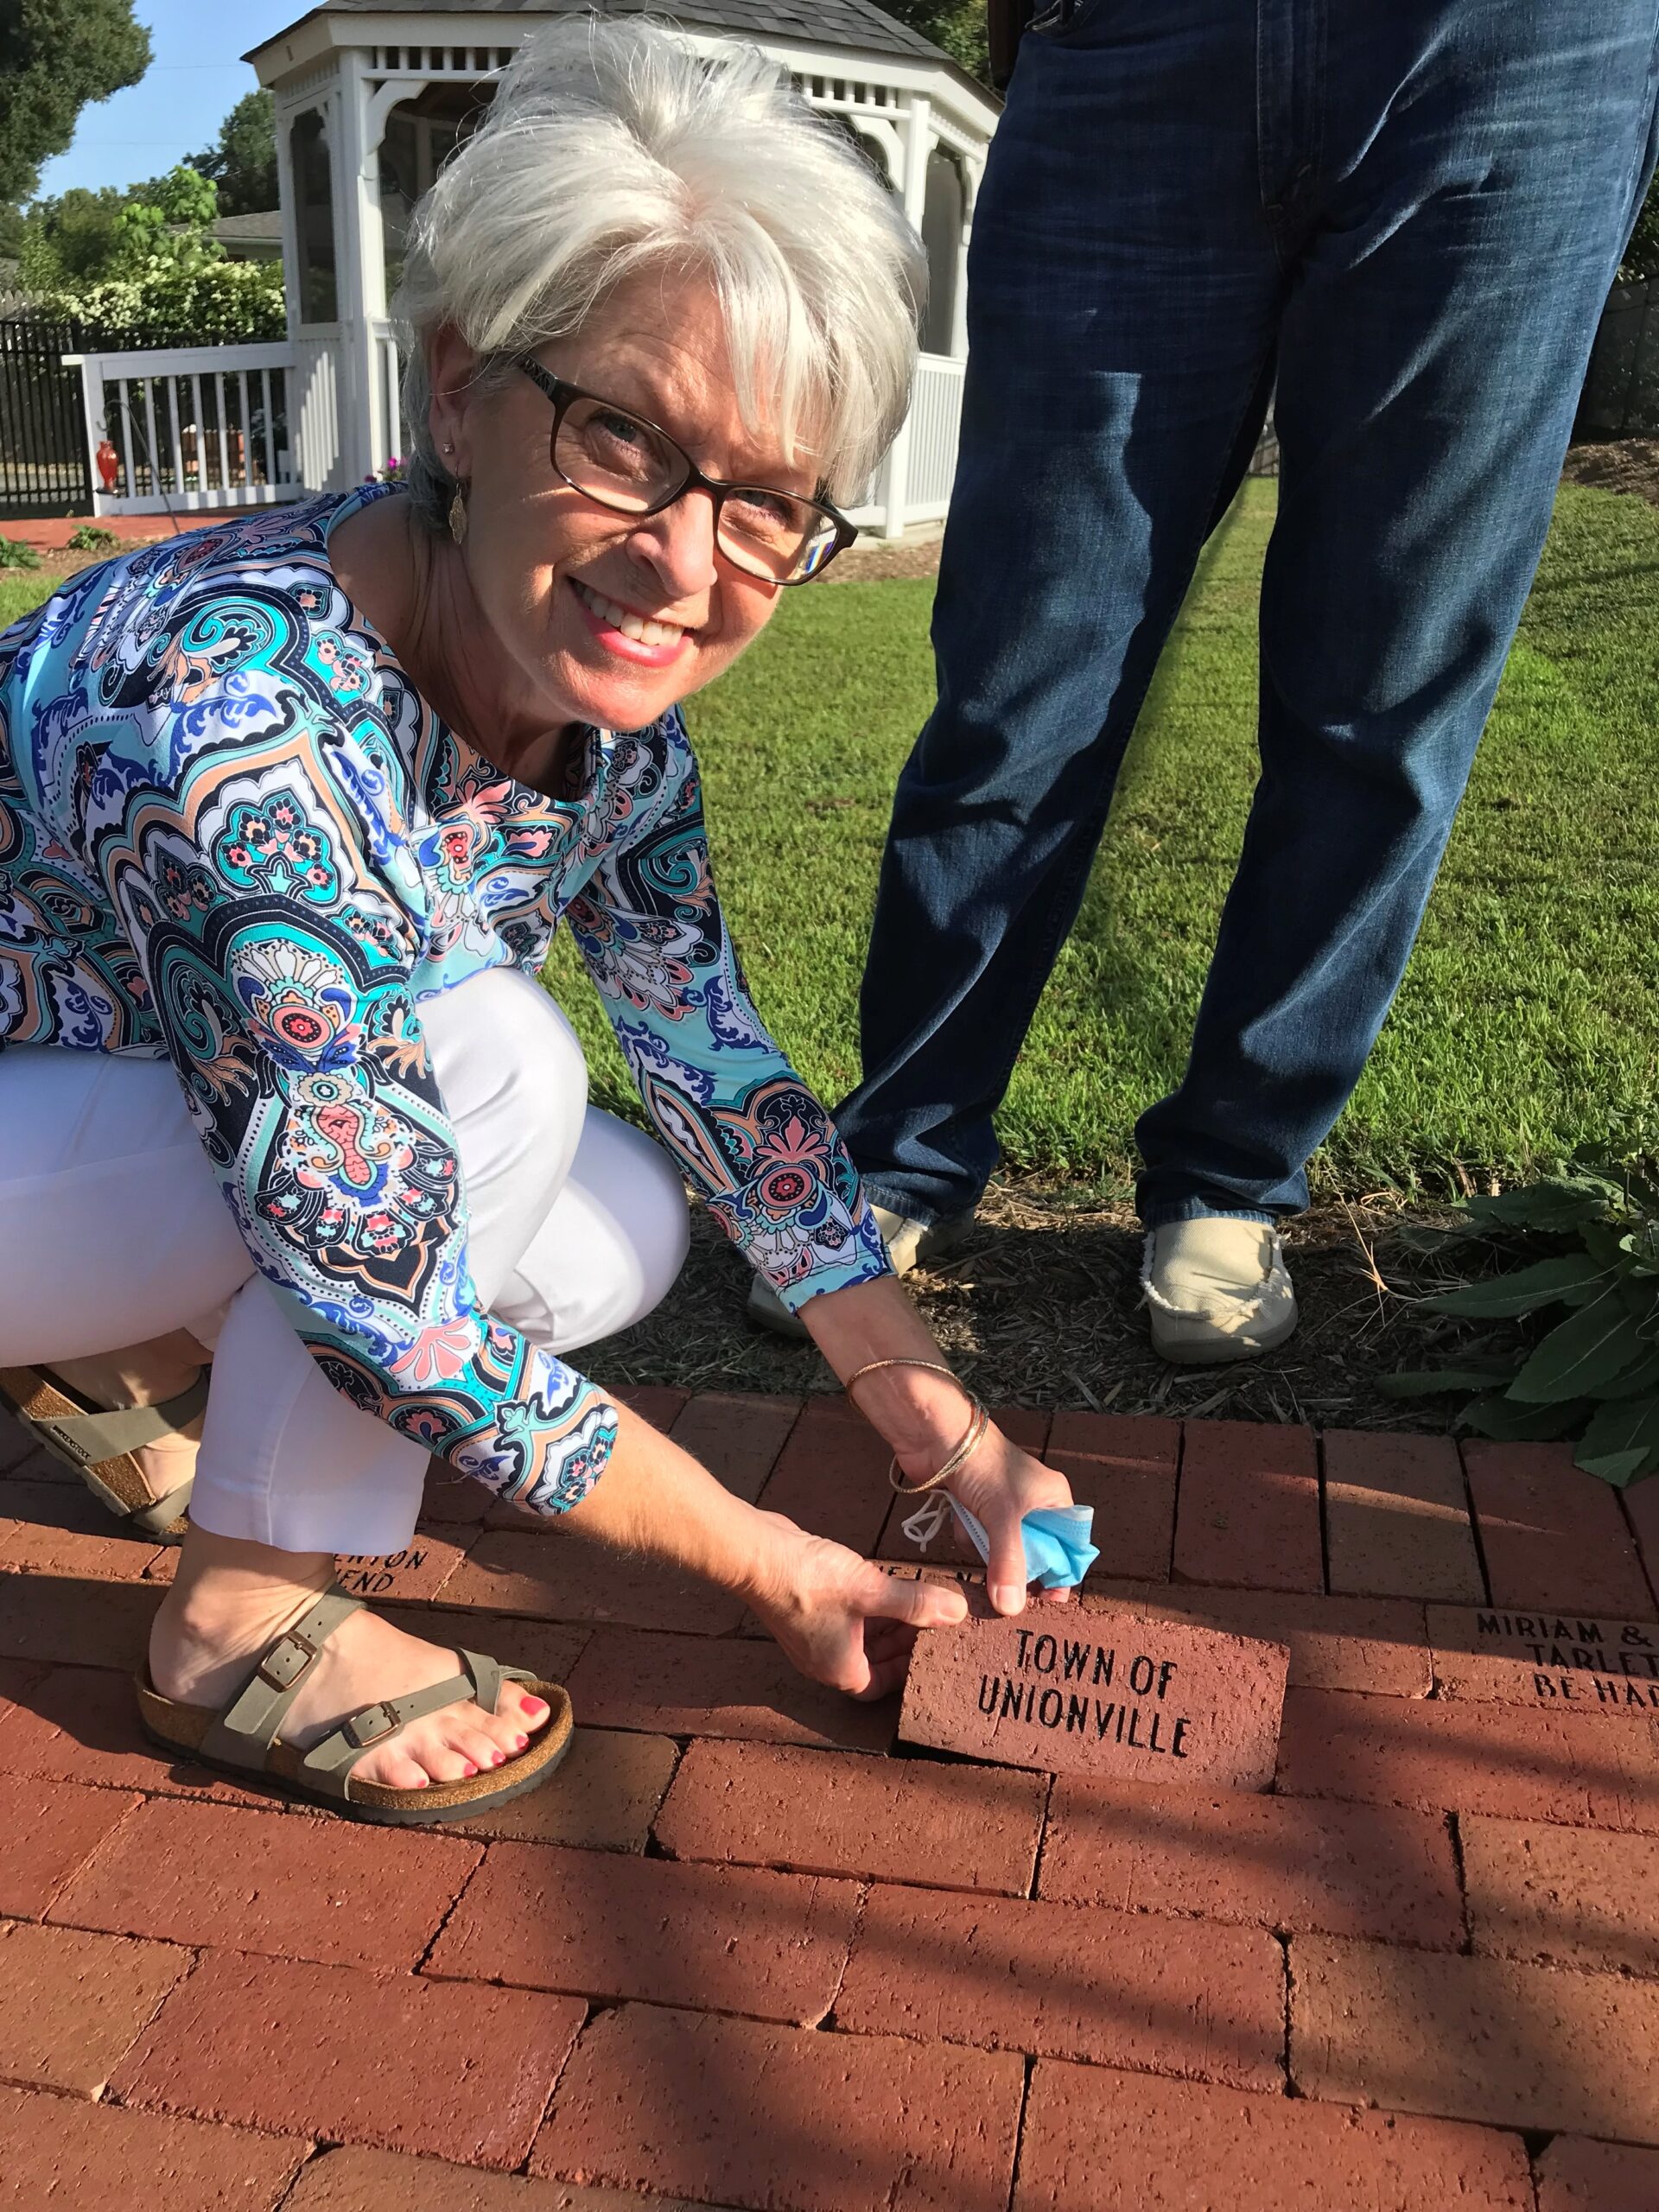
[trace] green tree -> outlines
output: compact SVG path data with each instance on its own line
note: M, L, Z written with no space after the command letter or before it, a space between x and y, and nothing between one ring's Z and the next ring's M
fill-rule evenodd
M989 83L985 0L877 0L884 11L939 47L966 70L983 82Z
M149 34L133 18L132 0L0 0L0 202L17 206L35 195L41 164L69 147L81 109L140 80L150 60Z
M104 283L146 280L169 270L196 268L223 259L223 251L210 233L217 211L214 184L194 169L181 164L167 175L123 192L108 187L97 192L79 188L33 204L24 219L19 274L24 292L35 298L77 294Z
M134 188L118 207L111 255L98 273L34 295L49 313L88 325L115 342L165 345L231 343L279 337L285 327L282 268L278 263L232 263L211 232L216 213L216 187L196 170L182 163L165 176Z
M165 175L134 188L121 209L118 222L118 248L111 276L142 277L175 270L194 269L225 258L223 249L211 234L218 212L217 190L212 181L182 162Z
M128 194L110 187L95 191L77 188L60 195L35 201L23 215L17 256L23 291L35 296L102 279L114 271L121 252L121 219Z
M188 166L212 181L218 189L219 212L224 216L262 213L276 208L279 200L272 94L257 89L245 95L226 118L213 147L187 158Z
M29 289L39 304L52 315L84 323L111 341L161 346L231 343L280 337L285 327L282 269L277 263L232 263L211 232L216 213L216 186L194 168L181 164L164 176L111 197L115 202L105 257ZM43 203L30 213L33 225L44 209L61 203Z

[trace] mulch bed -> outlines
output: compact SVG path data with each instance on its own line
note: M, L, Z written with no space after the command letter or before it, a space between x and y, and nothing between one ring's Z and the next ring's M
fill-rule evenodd
M1442 1363L1454 1326L1414 1302L1449 1275L1451 1259L1432 1249L1447 1211L1407 1211L1382 1201L1323 1203L1287 1225L1286 1243L1305 1320L1296 1337L1274 1355L1227 1369L1172 1369L1152 1354L1139 1291L1142 1236L1128 1207L1081 1208L1056 1195L1012 1184L994 1187L980 1211L981 1232L944 1268L910 1279L918 1303L950 1355L988 1402L1050 1407L1081 1404L1113 1413L1310 1422L1319 1427L1417 1429L1448 1423L1459 1399L1400 1402L1381 1395L1379 1379L1397 1370ZM744 1311L749 1274L705 1211L696 1209L690 1262L667 1301L639 1327L582 1353L584 1366L607 1382L797 1394L834 1388L830 1370L811 1346L780 1340L751 1325Z
M1639 496L1659 506L1659 437L1635 437L1574 447L1569 453L1563 475L1567 481Z

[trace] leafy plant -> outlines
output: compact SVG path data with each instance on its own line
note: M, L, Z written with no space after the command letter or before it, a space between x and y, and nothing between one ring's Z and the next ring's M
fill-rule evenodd
M0 569L36 569L41 566L41 556L38 551L26 542L13 540L0 535Z
M1465 1322L1491 1321L1522 1325L1522 1341L1511 1349L1468 1357L1444 1370L1395 1375L1382 1386L1398 1396L1474 1390L1459 1422L1478 1434L1503 1440L1573 1439L1580 1467L1621 1487L1659 1471L1659 1187L1633 1167L1615 1174L1588 1167L1516 1191L1468 1199L1461 1209L1471 1236L1530 1255L1524 1266L1464 1282L1421 1300L1427 1309Z
M30 298L96 283L116 272L124 244L119 219L130 194L113 188L73 188L60 194L37 200L22 216L17 257L21 287Z
M224 261L161 269L140 279L124 278L43 296L38 303L45 312L97 330L103 343L117 351L124 340L151 346L227 344L282 338L286 327L281 264Z
M48 315L97 330L101 342L118 350L124 340L150 346L245 342L281 337L287 328L281 263L232 262L213 235L217 190L212 179L185 163L121 196L82 194L32 210L25 226L24 279L34 302Z
M67 550L78 552L92 552L113 550L118 547L121 542L117 533L95 524L83 523L70 532L66 540Z

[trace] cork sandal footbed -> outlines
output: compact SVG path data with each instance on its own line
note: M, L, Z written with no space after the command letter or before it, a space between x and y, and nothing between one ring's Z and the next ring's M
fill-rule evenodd
M550 1778L567 1754L575 1730L570 1699L562 1685L537 1680L521 1681L518 1687L550 1705L550 1719L524 1750L499 1768L455 1782L430 1783L418 1790L353 1780L347 1799L323 1794L300 1774L301 1752L276 1739L263 1769L207 1756L199 1748L219 1715L216 1708L174 1702L161 1696L143 1674L135 1679L141 1726L152 1742L256 1789L264 1788L344 1817L380 1824L420 1826L461 1820L493 1808L531 1790Z
M177 1543L188 1526L182 1510L163 1519L155 1510L168 1501L151 1497L143 1469L134 1453L127 1451L79 1465L48 1440L45 1447L76 1470L113 1516L158 1544ZM75 1420L101 1410L72 1395L45 1369L0 1369L0 1403L25 1427L39 1434L42 1421ZM175 1496L188 1497L188 1483Z

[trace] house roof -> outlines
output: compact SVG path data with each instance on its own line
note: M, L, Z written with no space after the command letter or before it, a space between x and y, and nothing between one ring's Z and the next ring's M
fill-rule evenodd
M963 74L941 48L889 16L872 0L324 0L323 7L308 10L286 30L316 14L492 15L539 16L594 12L607 15L650 14L683 23L688 29L729 31L754 39L784 36L847 50L899 55L936 62ZM284 34L281 30L259 44L265 47Z
M239 242L248 245L272 243L280 245L283 235L281 210L218 217L212 226L213 236L224 243Z

